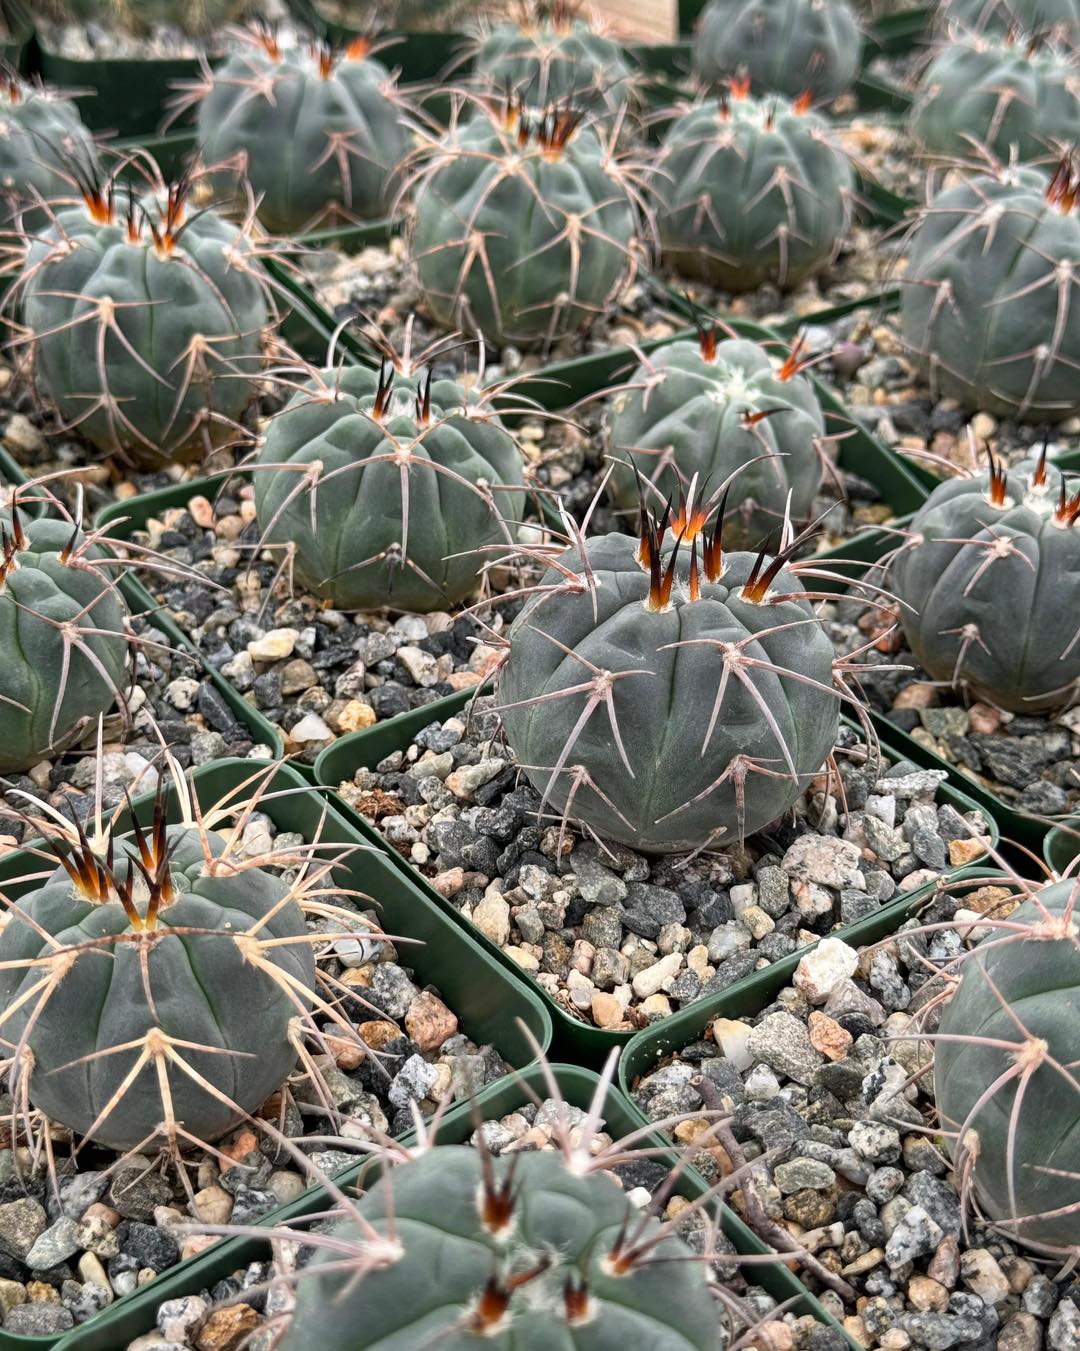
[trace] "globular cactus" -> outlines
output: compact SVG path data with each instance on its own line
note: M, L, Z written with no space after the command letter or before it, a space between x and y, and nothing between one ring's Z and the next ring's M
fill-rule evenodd
M14 72L0 67L0 193L8 218L18 210L32 209L28 219L40 226L44 215L39 204L73 197L77 190L68 167L73 160L94 168L97 162L95 145L73 102L43 85L21 80Z
M961 1194L1012 1240L1048 1253L1075 1257L1080 1240L1080 1162L1077 1149L1080 1091L1076 1070L1080 1047L1080 926L1077 918L1078 882L1070 878L1032 890L1006 920L988 922L989 931L959 962L960 979L942 1014L934 1044L934 1094Z
M318 991L313 947L328 940L306 928L305 899L325 875L323 863L309 873L310 847L252 858L238 852L239 832L227 843L214 826L223 818L216 809L192 809L191 789L173 768L184 820L166 824L166 777L161 778L150 830L85 832L54 813L29 817L48 838L58 866L43 881L39 864L18 900L4 899L9 918L0 939L0 1033L13 1049L12 1093L21 1110L35 1109L97 1143L122 1151L179 1151L218 1138L278 1090L305 1054L304 1039L319 1036L312 1018L333 1013ZM297 866L299 877L291 884L266 868ZM229 814L256 809L261 789ZM351 1027L337 1014L341 1033L356 1039Z
M1014 159L1025 161L1060 153L1073 142L1080 119L1080 66L1074 56L1045 44L1020 42L1011 33L1002 37L960 36L939 50L923 76L920 95L912 109L909 122L914 135L929 150L944 156L969 159L988 152L1004 164Z
M141 35L151 32L156 26L167 25L191 36L210 36L227 23L238 21L250 7L251 0L41 0L44 13L56 22L77 23L95 22L103 26Z
M928 377L935 397L953 397L968 407L1037 422L1062 420L1080 411L1080 308L1075 301L1076 268L1080 265L1080 220L1075 211L1080 183L1066 160L1052 176L1030 167L1006 167L960 180L938 193L918 219L910 244L907 270L902 277L902 331L905 343Z
M533 114L512 98L499 108L478 103L462 121L467 105L456 109L446 136L423 147L414 177L416 185L409 247L426 305L440 324L518 346L549 345L600 317L632 281L644 251L636 171L614 149L618 126L606 132L584 121L581 113L564 106Z
M775 557L722 551L720 526L709 527L710 504L698 509L690 498L674 517L671 546L663 545L671 508L656 522L643 505L641 539L615 534L580 540L555 561L511 627L496 690L506 736L518 762L549 809L582 822L597 835L658 853L727 846L766 826L790 808L830 755L838 727L838 699L833 680L833 649L784 550Z
M297 1283L297 1298L280 1351L365 1351L434 1345L455 1351L482 1345L495 1351L556 1346L571 1351L623 1351L630 1347L661 1351L712 1351L721 1344L723 1313L710 1290L703 1263L670 1223L636 1211L613 1177L554 1151L522 1152L491 1159L477 1147L438 1145L388 1169L378 1183L345 1207L345 1214L323 1242L312 1236L318 1252Z
M608 449L615 466L609 486L619 508L634 509L642 479L662 500L684 496L692 481L726 486L725 537L731 546L756 548L783 524L786 512L796 520L807 520L822 480L825 420L812 383L802 374L799 347L781 361L756 343L735 338L718 342L715 329L701 331L699 341L683 340L667 344L645 358L613 400L608 426Z
M529 107L541 109L568 104L595 113L617 114L634 96L635 69L630 57L618 41L598 31L580 15L579 6L570 0L545 3L534 0L524 5L522 22L505 21L496 23L477 45L471 73L480 86L492 91L509 90L517 94Z
M523 462L515 440L500 422L486 392L468 391L454 379L432 379L436 351L413 363L407 351L374 370L359 366L314 373L270 424L253 473L257 516L264 544L287 546L295 576L314 594L345 610L387 607L416 613L445 609L477 589L485 561L484 547L511 543L523 509Z
M215 69L204 63L203 78L184 87L174 103L174 116L195 105L198 111L198 137L204 162L209 166L232 164L213 175L216 192L225 197L236 190L239 179L248 181L257 197L259 219L268 230L289 234L388 214L396 190L395 171L408 150L405 111L386 66L372 56L369 40L359 37L337 52L321 46L282 47L269 30L244 34L244 44Z
M29 516L17 503L35 500L33 489L14 490L10 506L0 508L0 687L0 773L22 772L61 751L86 732L116 701L125 702L130 639L126 607L109 573L105 552L53 503L46 514Z
M694 71L705 84L719 84L733 77L749 76L755 88L795 97L808 90L818 99L831 100L851 88L859 69L863 38L849 0L711 0L699 19L693 50Z
M1080 0L946 0L939 7L939 19L947 29L961 27L970 31L1003 33L1012 30L1029 33L1050 35L1073 44L1080 38Z
M1044 461L1008 472L993 464L988 471L940 484L912 520L910 539L898 550L890 566L888 587L903 604L901 615L905 635L916 658L934 679L966 688L999 707L1021 714L1060 708L1076 700L1080 679L1080 618L1075 587L1080 573L1080 491Z
M658 226L665 260L686 276L702 278L729 291L744 292L769 281L787 290L827 265L838 251L852 219L855 171L825 122L810 111L805 98L792 103L780 97L753 98L746 83L735 82L728 97L700 102L677 114L661 144L652 185L658 200Z
M26 236L24 266L13 290L21 293L24 340L31 348L35 381L68 427L75 428L101 450L153 466L197 457L239 436L239 419L256 394L273 310L269 282L247 228L237 228L209 209L195 210L188 206L189 180L136 197L109 179L104 184L84 180L82 203L56 210L50 226Z

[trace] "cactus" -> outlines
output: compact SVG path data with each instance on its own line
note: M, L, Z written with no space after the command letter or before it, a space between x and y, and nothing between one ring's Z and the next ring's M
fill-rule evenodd
M976 1201L981 1211L1013 1240L1050 1252L1075 1256L1080 1240L1080 1170L1077 1150L1080 1092L1076 1071L1080 1042L1080 932L1076 918L1077 881L1070 879L1026 891L1023 903L1004 920L989 923L989 933L959 961L960 979L942 1015L934 1044L934 1093L961 1194Z
M652 186L659 200L658 225L665 259L686 276L699 277L730 291L750 291L768 280L787 290L826 265L837 253L853 216L854 169L824 121L809 111L807 99L792 104L779 97L753 99L744 83L735 82L730 97L702 101L679 113L664 136Z
M1080 260L1080 220L1075 212L1080 183L1067 160L1050 176L1029 166L1002 168L959 181L936 195L916 223L902 285L902 332L906 344L928 377L935 396L954 397L968 407L1033 421L1059 421L1080 411L1080 387L1075 374L1080 362L1080 308L1074 299L1075 270Z
M45 14L55 22L78 24L92 22L138 35L148 34L158 25L167 25L191 36L209 36L227 23L238 21L250 6L252 0L40 0Z
M5 655L0 667L0 774L27 770L76 741L117 699L125 703L129 641L126 608L112 580L105 574L106 556L94 537L85 535L53 499L48 514L28 517L18 504L35 501L33 489L14 489L9 506L0 509L0 649Z
M138 198L118 189L115 177L101 184L83 178L83 203L57 210L50 226L25 238L25 265L13 289L22 293L25 340L31 347L36 384L65 422L102 450L154 466L195 457L238 437L240 416L255 396L272 309L268 280L248 232L224 221L213 210L188 210L189 179Z
M280 1351L366 1351L370 1348L438 1346L455 1351L477 1344L497 1350L546 1346L607 1351L648 1346L651 1351L712 1351L717 1345L721 1315L696 1255L670 1224L635 1212L623 1190L609 1174L573 1167L556 1151L521 1153L493 1159L477 1148L437 1145L388 1169L382 1178L349 1207L298 1283L296 1304Z
M1032 713L1059 708L1075 700L1080 676L1077 606L1071 580L1080 573L1080 492L1044 460L1007 471L992 463L988 471L942 483L913 518L909 540L898 550L889 567L889 587L903 604L902 623L911 651L934 679L969 688L981 698L1015 713Z
M14 1050L12 1093L21 1109L35 1108L87 1138L116 1150L144 1152L156 1145L171 1153L218 1138L278 1090L301 1058L310 1072L315 1068L303 1045L306 1034L321 1038L312 1016L328 1017L354 1042L357 1034L318 994L313 947L335 936L309 931L305 921L308 894L324 898L325 863L311 864L317 844L252 858L237 850L242 832L237 830L228 844L215 827L225 816L247 818L276 770L258 771L262 783L250 800L224 809L199 807L175 765L170 783L180 798L183 820L168 825L165 806L170 779L160 779L151 829L85 831L47 808L29 818L45 835L58 866L43 880L40 863L22 880L20 899L5 901L10 916L0 938L0 1032ZM273 865L300 870L292 884L266 870ZM312 907L321 916L339 913L317 900Z
M73 196L75 186L67 167L72 160L96 169L97 160L94 142L82 122L75 104L55 91L44 86L23 81L13 72L0 66L0 193L9 218L17 210ZM41 225L44 213L36 208L27 217L36 225Z
M792 806L830 754L838 726L838 695L833 686L833 650L789 561L790 548L768 562L764 554L722 553L721 525L707 526L713 505L696 506L691 495L674 518L672 547L663 548L671 508L656 523L643 505L640 541L623 534L582 539L555 561L511 627L496 690L508 743L545 804L581 821L597 835L659 853L728 845L768 825Z
M854 13L847 0L711 0L699 19L693 55L695 73L705 84L720 84L732 77L748 76L756 88L795 97L807 90L818 99L830 100L850 89L861 64L862 36Z
M634 69L628 54L617 41L596 31L577 14L578 6L565 0L543 3L534 0L525 5L522 23L508 21L495 24L476 46L472 75L488 90L512 90L530 107L542 109L568 104L594 112L616 114L634 96Z
M919 97L910 114L912 132L931 152L952 157L972 157L976 152L989 153L1001 161L1038 159L1049 151L1059 154L1073 141L1080 116L1080 69L1075 58L1045 44L1022 45L1011 34L1001 38L964 35L940 50L925 72Z
M729 482L725 536L732 546L757 548L783 522L786 512L799 521L808 518L822 479L824 418L812 383L802 374L798 347L785 361L775 360L756 343L733 338L718 343L715 330L702 331L698 342L683 340L665 345L644 360L612 402L608 430L609 452L616 465L611 481L612 496L620 508L635 507L640 474L663 499L684 496L694 478L714 485Z
M244 45L214 70L205 61L201 79L184 86L173 105L173 117L192 107L198 108L198 136L205 164L231 163L236 168L213 175L216 191L224 197L236 191L238 178L246 178L259 199L258 218L269 231L300 234L320 227L387 215L395 194L395 170L409 149L403 108L387 68L371 55L371 43L358 37L337 53L323 47L283 48L269 32L244 34Z
M565 107L534 115L511 99L502 109L477 104L472 116L461 120L468 104L455 108L446 137L422 147L409 247L426 304L439 323L517 346L549 345L598 318L633 280L642 248L635 171L614 149L618 126L607 132L584 122L580 113Z
M940 18L945 29L961 27L970 31L1003 33L1012 30L1029 33L1052 35L1074 45L1080 37L1080 0L946 0L939 7Z
M414 361L406 354L383 363L379 373L361 366L313 373L268 428L254 476L257 515L264 544L288 546L294 573L311 592L346 610L391 607L417 613L446 608L475 591L483 569L485 546L512 542L511 524L521 517L523 464L516 442L497 419L487 393L469 392L453 379L433 379L434 349Z

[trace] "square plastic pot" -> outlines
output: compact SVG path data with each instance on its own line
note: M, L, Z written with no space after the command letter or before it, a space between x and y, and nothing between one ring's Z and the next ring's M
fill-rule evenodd
M535 1061L535 1050L525 1028L544 1052L551 1042L551 1021L537 994L475 943L377 850L372 850L342 813L337 812L288 765L278 764L259 806L280 829L355 849L334 873L339 885L371 896L385 930L417 941L408 947L408 960L422 984L435 984L460 1019L462 1029L480 1044L492 1044L514 1069L525 1069ZM113 1328L131 1305L146 1297L151 1314L162 1300L212 1283L245 1260L223 1266L224 1243L171 1268L149 1286L125 1296L62 1338L64 1345L108 1348L114 1351L122 1344ZM257 761L223 760L196 770L190 778L202 807L230 795L240 803L251 792L250 779L259 769ZM8 899L17 899L33 885L14 880L41 869L40 859L21 849L0 858L0 888ZM44 1351L62 1339L54 1336L27 1337L0 1330L0 1351ZM135 800L134 813L145 826L151 823L155 801L150 793ZM318 1209L323 1193L310 1187L288 1210ZM470 1122L470 1104L464 1101L448 1110L446 1124ZM170 820L175 812L175 794L169 794ZM269 1225L282 1211L268 1214L261 1223Z
M131 1340L154 1329L157 1309L162 1299L197 1293L252 1262L269 1259L269 1245L256 1239L233 1240L211 1249L197 1270L192 1263L162 1295L164 1277L131 1296L113 1311L66 1335L57 1351L121 1351ZM545 1075L538 1065L486 1089L476 1098L476 1110L483 1121L498 1118L550 1093ZM748 1273L781 1304L790 1300L795 1313L808 1313L834 1328L839 1326L787 1267L779 1263L756 1265ZM588 1109L600 1080L594 1072L572 1065L556 1064L549 1067L563 1099L572 1107ZM643 1126L644 1118L616 1087L609 1086L604 1102L603 1116L606 1129L617 1139ZM761 1254L769 1251L728 1207L713 1205L721 1228L740 1254ZM466 1143L474 1128L472 1117L463 1115L444 1121L437 1136L442 1144ZM682 1171L675 1188L675 1193L693 1201L710 1188L691 1167ZM659 1161L672 1165L677 1154L658 1132L639 1142L640 1147L656 1149ZM313 1192L300 1210L292 1206L277 1214L280 1219L298 1217L326 1207L326 1197ZM351 1179L362 1170L363 1164L344 1176Z

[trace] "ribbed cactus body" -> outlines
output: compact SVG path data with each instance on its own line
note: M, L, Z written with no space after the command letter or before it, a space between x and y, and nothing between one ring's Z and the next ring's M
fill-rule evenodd
M96 166L97 158L93 140L84 126L74 103L50 90L8 77L0 80L0 191L9 211L42 202L52 202L73 197L76 191L66 159L91 169ZM36 224L44 220L44 212L35 212L31 218Z
M1009 916L1006 926L994 926L965 961L960 982L943 1011L934 1052L934 1092L944 1131L964 1133L960 1141L947 1136L954 1161L973 1160L974 1193L981 1210L1014 1240L1075 1252L1080 1242L1080 1098L1075 1071L1080 1049L1080 946L1075 908L1077 889L1074 879L1043 887ZM1055 923L1060 927L1056 938L1049 932Z
M920 219L910 244L908 267L902 278L902 337L920 361L936 395L956 398L968 407L1035 421L1058 421L1080 411L1080 387L1075 374L1080 361L1080 307L1075 302L1075 282L1065 281L1080 264L1080 222L1065 169L1051 177L1035 168L1021 167L959 181L938 194Z
M746 74L756 89L795 97L806 91L821 99L831 99L846 91L855 80L861 59L862 35L849 0L711 0L701 16L693 49L694 70L703 81L713 84Z
M0 567L0 768L0 774L24 771L59 751L88 730L126 689L129 644L125 635L126 609L108 572L93 566L103 555L72 530L71 522L50 517L13 522L11 511L0 511L5 546Z
M677 852L713 841L721 848L769 824L791 807L828 755L837 733L837 701L832 692L832 648L794 574L783 568L773 582L769 595L793 597L760 604L742 594L756 562L752 554L725 554L718 582L700 581L700 598L692 599L689 585L690 545L684 542L668 605L650 609L650 576L638 562L639 543L625 534L589 538L584 552L596 586L565 587L562 574L552 569L509 630L510 656L500 672L497 694L509 743L526 774L556 815L566 810L601 835L649 852ZM587 576L586 563L574 549L558 560L578 576ZM597 671L610 674L611 715L605 710L607 674L596 692L589 686ZM764 665L725 670L742 653Z
M183 1058L210 1087L169 1066L172 1113L193 1137L210 1142L236 1124L240 1112L253 1112L288 1077L298 1058L288 1030L314 981L314 961L303 918L284 881L257 867L215 877L208 871L205 849L218 858L226 848L218 836L180 826L168 828L169 866L175 898L161 910L151 933L137 931L117 899L97 903L79 892L63 868L22 898L0 938L0 1031L16 1045L23 1037L34 1059L29 1082L30 1103L49 1117L114 1149L133 1149L152 1137L167 1117L154 1064L148 1064L126 1085L148 1032L156 1028L183 1046ZM42 981L39 966L23 964L56 952L67 952L70 965L41 1007L32 989ZM274 965L295 982L293 998L245 954L244 936L249 930L260 939L286 940L263 949L260 960ZM129 836L116 840L114 869L123 880L128 861L141 852Z
M398 184L394 173L409 147L403 109L394 99L391 76L383 64L367 54L367 44L360 40L338 55L301 48L279 48L276 43L250 42L213 71L198 110L198 134L204 162L210 165L234 158L243 164L243 174L260 200L258 217L268 230L287 234L351 219L387 216ZM236 181L226 174L218 176L218 190L228 193Z
M1063 706L1075 698L1074 682L1080 679L1080 606L1080 540L1070 497L1061 495L1061 476L1050 466L1040 471L1029 465L993 479L989 473L941 484L912 520L912 543L899 551L889 571L888 586L904 604L901 613L905 635L916 657L934 679L970 687L978 696L1015 713L1034 713Z
M664 257L680 272L741 293L768 281L788 289L826 265L838 250L850 222L855 178L849 159L834 140L824 121L801 105L779 97L754 98L737 91L731 99L703 101L680 114L669 127L662 143L653 185L659 204L657 214Z
M715 487L739 470L729 489L725 539L734 547L759 547L782 523L786 509L795 521L808 517L823 475L819 444L825 433L824 418L811 382L793 370L785 376L785 367L755 343L735 338L718 343L708 334L701 343L681 341L659 348L630 377L626 390L614 398L609 425L609 452L617 464L610 485L618 506L631 510L638 505L637 473L657 487L661 501L685 493L694 477Z
M558 23L541 19L534 23L498 23L483 39L475 57L473 72L483 86L494 91L514 91L531 107L544 108L557 104L568 104L594 112L614 114L632 98L633 67L625 50L616 40L593 31L582 19L572 19Z
M295 573L308 589L342 609L392 608L420 613L449 607L476 589L483 566L492 556L484 547L511 541L525 503L521 489L523 465L516 443L484 402L451 379L432 382L427 413L407 378L380 411L379 374L358 366L327 372L298 391L268 429L253 476L258 520L268 544L293 544Z
M963 36L940 50L923 76L921 95L911 111L911 126L914 134L931 152L955 158L974 158L987 149L1005 164L1012 159L1031 160L1069 148L1080 124L1080 68L1075 59L1051 48L1030 50L1022 42Z
M1051 32L1074 43L1080 36L1080 0L948 0L939 7L939 15L946 25L961 26L972 31L1001 33L1014 29L1026 33Z
M572 1172L557 1152L521 1153L491 1160L495 1190L506 1189L513 1198L512 1222L495 1232L481 1209L486 1186L479 1151L463 1146L439 1146L397 1167L355 1203L362 1220L397 1247L397 1253L357 1276L332 1249L318 1255L298 1282L296 1306L281 1351L395 1351L436 1344L447 1351L469 1351L479 1345L499 1351L610 1351L649 1347L649 1351L711 1351L717 1344L719 1314L702 1271L678 1234L664 1235L630 1271L617 1267L628 1229L642 1245L656 1238L660 1222L635 1213L622 1189L610 1176ZM334 1231L335 1238L356 1244L358 1267L377 1240L351 1220ZM497 1311L509 1286L505 1311Z
M162 203L150 199L136 212L137 236L133 238L121 207L92 209L81 204L59 211L55 224L33 235L27 245L23 317L32 337L36 381L63 419L102 450L156 466L172 459L193 459L213 446L238 438L237 421L255 395L270 312L267 287L246 235L211 211L190 209L167 231Z
M638 222L636 208L609 146L591 125L555 127L561 113L533 120L529 113L489 114L478 108L466 123L454 126L417 182L410 249L426 304L441 325L483 335L495 342L529 346L557 341L599 317L629 283L636 269Z

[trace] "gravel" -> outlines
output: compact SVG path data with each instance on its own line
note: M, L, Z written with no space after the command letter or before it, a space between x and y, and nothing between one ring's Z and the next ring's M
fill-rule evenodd
M294 1200L307 1185L293 1158L245 1124L216 1143L214 1152L195 1150L186 1156L194 1201L174 1173L156 1170L148 1157L124 1159L95 1145L81 1151L77 1167L69 1157L71 1133L54 1124L51 1131L59 1187L52 1187L39 1152L21 1146L0 1148L0 1326L9 1333L60 1331L85 1321L116 1299L205 1248L214 1239L182 1230L191 1222L253 1224L278 1205ZM494 1048L473 1043L437 990L414 979L415 973L389 941L337 939L320 960L320 971L339 982L338 1011L352 1023L371 1055L341 1037L338 1025L324 1019L333 1055L317 1055L332 1108L328 1109L309 1082L298 1080L287 1105L272 1097L262 1110L324 1171L337 1171L352 1159L303 1137L333 1134L355 1141L412 1131L414 1105L427 1117L441 1104L502 1078L508 1068ZM279 832L265 814L255 811L244 824L239 855L299 847L303 837ZM350 896L321 898L377 926L376 912L362 910ZM314 931L340 933L340 919L308 921ZM11 1096L0 1092L0 1111L11 1117ZM198 1351L211 1351L220 1343L208 1341Z
M633 1099L651 1120L717 1105L729 1112L732 1135L755 1168L756 1190L769 1215L799 1241L821 1267L801 1266L800 1275L836 1314L859 1345L898 1351L915 1348L1072 1351L1080 1324L1080 1283L1072 1273L1062 1275L972 1218L964 1229L961 1205L947 1162L935 1141L936 1118L926 1042L902 1039L945 979L938 971L961 952L960 930L947 926L957 908L1008 915L1010 891L986 883L961 896L939 893L882 946L848 953L848 971L824 994L806 974L817 954L805 956L791 984L751 1018L714 1017L700 1037L633 1083ZM693 1162L713 1181L731 1166L728 1156L712 1144L694 1154ZM846 1307L821 1279L821 1269L850 1283L856 1296ZM675 1129L680 1142L690 1145L705 1123L697 1119Z
M796 806L794 817L732 849L686 861L646 856L624 846L601 846L568 828L559 856L559 822L536 821L539 797L519 775L508 747L493 742L498 722L489 696L476 699L470 713L421 730L411 744L339 785L341 797L430 880L432 886L527 972L570 1016L610 1030L630 1031L713 993L838 927L877 912L882 905L979 856L987 821L979 814L961 815L938 798L944 773L917 769L909 763L865 764L865 747L853 730L841 728L841 770L849 817L821 775Z

